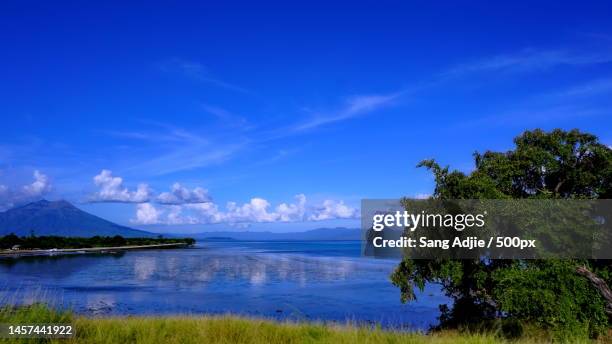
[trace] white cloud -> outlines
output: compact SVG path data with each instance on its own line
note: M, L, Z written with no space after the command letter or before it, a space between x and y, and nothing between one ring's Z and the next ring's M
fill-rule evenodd
M182 207L177 205L169 206L169 210L167 215L167 219L166 223L170 225L194 224L198 224L199 222L197 218L188 215L184 215L182 211L183 209Z
M247 203L240 205L235 202L228 202L224 210L220 209L218 205L212 202L200 203L190 203L179 205L162 205L162 209L155 209L151 204L147 203L138 206L136 218L131 221L138 224L164 224L169 225L192 224L216 224L223 223L233 225L243 225L253 223L317 221L324 220L358 218L358 210L347 205L343 201L325 200L321 205L309 206L305 195L300 194L295 196L295 203L282 203L272 209L270 202L262 198L253 198Z
M160 219L160 213L154 206L149 203L142 203L137 205L136 218L135 220L132 220L132 222L142 224L155 224L159 223Z
M175 225L196 224L201 223L196 218L183 214L183 207L176 205L162 206L162 208L156 208L152 203L139 203L136 208L136 217L129 221L135 224L150 225L156 224Z
M226 218L225 214L219 210L218 206L212 202L208 202L210 203L190 204L183 207L196 212L197 213L197 217L200 223L211 224L224 222Z
M157 198L157 202L161 204L176 205L182 204L199 203L204 203L212 201L207 190L200 187L197 187L192 190L190 190L184 187L179 183L174 183L171 192L164 192L160 194Z
M122 178L117 176L113 176L112 171L104 169L97 175L93 177L93 182L100 189L90 196L90 202L105 202L128 203L149 203L153 202L164 205L180 205L197 204L211 202L211 198L207 190L201 187L196 187L192 189L187 188L178 183L174 183L170 191L161 193L156 196L148 184L140 183L134 191L125 186ZM134 221L139 222L138 218Z
M34 178L34 182L28 185L23 186L23 192L25 196L33 198L41 197L43 195L47 193L51 190L51 185L47 176L43 174L36 169L33 174Z
M111 202L134 203L142 203L147 202L150 200L152 192L147 184L139 184L135 191L131 191L123 185L123 179L120 177L113 177L111 170L103 170L93 178L94 184L100 188L91 198L91 202Z
M276 207L276 212L279 216L279 220L285 222L298 221L303 220L305 212L306 201L306 197L303 193L295 196L297 204L289 204L283 203Z
M338 219L357 218L357 210L346 205L345 205L343 201L325 200L323 203L323 205L310 215L309 220L314 221L326 220L333 219Z
M278 214L268 211L270 204L267 200L260 198L252 198L249 203L246 203L239 207L235 202L228 202L227 207L226 219L230 222L275 222L279 218Z
M33 172L34 181L19 188L10 188L5 185L0 185L0 211L6 210L18 205L38 200L46 195L52 190L52 186L47 175L44 174L37 170Z

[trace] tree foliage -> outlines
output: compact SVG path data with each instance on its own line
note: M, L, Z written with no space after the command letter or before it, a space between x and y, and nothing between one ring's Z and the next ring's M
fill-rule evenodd
M559 338L569 336L596 337L606 331L610 323L605 311L605 301L587 279L576 273L576 267L585 266L612 286L612 265L610 261L591 260L419 260L404 259L391 276L392 282L400 289L403 302L416 299L415 288L423 289L426 283L440 283L445 293L454 300L452 308L442 305L441 327L460 327L486 323L501 319L534 323L557 334ZM527 131L514 139L515 149L505 152L474 153L475 169L469 174L443 167L433 160L422 161L418 166L430 169L435 177L434 199L490 199L547 198L608 199L612 197L612 150L599 142L596 136L575 130L565 131L557 129L550 132L539 130Z
M14 245L19 245L21 249L70 249L100 247L114 247L136 245L150 245L159 244L186 243L192 246L196 241L191 238L125 238L118 235L113 237L101 236L96 236L88 238L76 237L44 236L35 236L19 237L12 233L3 237L0 236L0 249L11 249Z

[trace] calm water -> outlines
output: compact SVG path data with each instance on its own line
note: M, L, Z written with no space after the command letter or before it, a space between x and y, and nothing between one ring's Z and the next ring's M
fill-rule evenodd
M397 261L359 258L360 242L207 242L192 249L132 251L113 255L78 255L47 257L27 257L16 259L0 259L0 302L27 302L44 299L58 306L69 307L78 313L99 315L126 314L174 314L231 313L280 319L378 323L386 327L425 328L435 323L438 315L438 305L446 301L437 288L430 286L418 296L418 302L407 304L399 303L399 291L389 283L389 276Z

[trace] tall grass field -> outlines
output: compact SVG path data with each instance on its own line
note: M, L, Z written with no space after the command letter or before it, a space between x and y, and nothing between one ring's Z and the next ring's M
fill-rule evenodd
M519 344L552 342L545 336L529 336L514 340L505 339L494 333L462 333L454 331L435 332L430 334L390 331L375 328L354 326L349 324L341 325L310 323L277 322L268 320L230 316L182 316L160 317L111 317L97 318L78 316L66 311L57 311L42 304L20 307L5 307L0 312L0 324L70 323L75 326L75 337L65 339L0 339L1 343L145 343L183 343L187 344L216 343L349 343L381 343L446 344L457 343L462 344L514 343ZM569 340L572 343L610 343L603 337L598 342Z

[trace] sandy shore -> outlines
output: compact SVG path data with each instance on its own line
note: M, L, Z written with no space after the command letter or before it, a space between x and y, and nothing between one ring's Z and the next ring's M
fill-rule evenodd
M167 244L139 245L112 247L99 247L87 248L65 249L41 250L0 250L0 257L27 256L46 255L50 255L74 253L97 253L109 251L120 251L133 250L146 249L169 248L176 248L188 246L188 243L169 243Z

